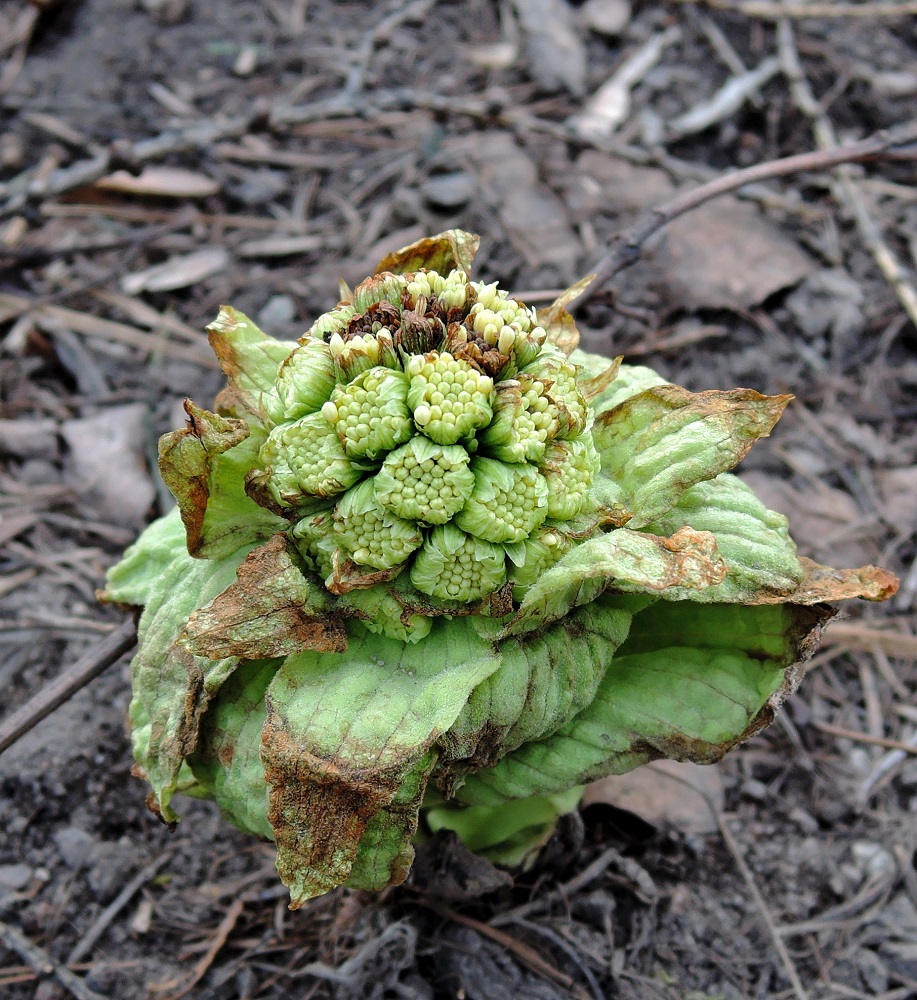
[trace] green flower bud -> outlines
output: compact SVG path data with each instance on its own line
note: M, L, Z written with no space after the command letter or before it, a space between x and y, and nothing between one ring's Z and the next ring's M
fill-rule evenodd
M492 403L494 396L493 379L482 374L469 364L446 353L440 354L434 351L424 356L416 355L408 361L407 372L411 377L407 401L413 413L416 426L426 436L439 444L450 445L469 437L475 429L486 426L492 418Z
M334 509L334 534L339 545L356 564L382 570L389 569L403 562L424 540L415 522L396 517L376 501L372 479L367 479L346 493Z
M431 288L441 306L447 311L464 307L467 301L469 290L467 275L464 271L456 269L450 272L448 276L444 277L435 273Z
M520 370L536 359L540 353L547 337L547 333L545 329L539 326L534 326L528 333L517 334L511 353L514 360L515 367Z
M456 526L473 535L494 543L510 543L520 541L541 525L547 516L548 488L544 478L535 467L527 464L510 465L493 459L478 457L471 461L471 468L475 476L475 485L470 497L455 519Z
M407 283L405 277L388 272L381 272L360 283L353 291L352 304L357 314L364 314L374 305L381 302L388 302L400 307L402 293Z
M497 384L493 421L478 437L479 446L490 456L510 463L537 462L544 456L546 444L557 434L560 424L558 411L547 395L545 383L530 376L521 375L516 379Z
M285 507L298 506L311 497L329 497L343 492L357 482L362 474L348 459L334 430L321 413L313 413L291 424L283 424L273 429L261 448L258 459L260 466L268 471L267 488L277 503Z
M355 336L348 339L337 333L332 334L328 343L336 368L337 383L346 384L354 380L362 373L383 364L387 367L397 367L397 361L390 365L384 363L395 358L393 343L389 332L380 330L379 335L368 334Z
M321 340L304 338L300 347L292 351L279 368L275 391L280 409L270 414L277 423L295 420L320 409L331 393L336 383L335 367L329 346Z
M589 413L588 406L578 387L577 378L577 367L569 362L563 353L552 347L544 347L535 360L522 369L522 373L543 382L545 386L545 393L557 410L559 423L557 436L566 439L578 436L585 429Z
M532 585L574 545L573 539L551 522L546 522L543 526L511 550L512 561L509 571L509 578L515 584L514 596L518 601L524 595L524 589Z
M412 275L408 275L408 280L406 284L406 290L410 298L415 304L422 298L428 301L435 296L434 287L432 283L433 273L421 270Z
M406 444L388 456L379 471L373 478L377 500L399 517L423 521L430 524L443 524L461 509L474 487L475 477L468 466L469 457L465 449L459 445L439 445L421 436L415 436Z
M477 600L498 589L507 579L505 551L501 547L464 533L451 523L435 528L416 556L410 574L411 582L417 590L436 599L461 602Z
M345 453L352 459L368 458L373 459L407 441L413 433L413 421L407 405L408 380L404 373L383 367L375 367L364 372L351 383L337 387L322 408L322 415L335 429L341 441Z
M356 311L351 304L343 304L319 317L302 340L309 338L327 340L329 335L342 332L346 329L351 319L356 315Z
M565 441L559 439L549 444L539 467L548 484L548 517L565 521L577 516L587 505L591 486L601 467L601 461L593 443L591 431L587 431L577 438Z
M333 573L333 556L337 546L333 531L332 513L329 509L320 513L302 518L293 525L290 534L307 567L324 579Z
M339 604L362 623L370 632L403 642L414 643L427 636L432 628L433 618L422 614L407 611L387 587L377 586L367 589L355 589L342 596L339 600Z

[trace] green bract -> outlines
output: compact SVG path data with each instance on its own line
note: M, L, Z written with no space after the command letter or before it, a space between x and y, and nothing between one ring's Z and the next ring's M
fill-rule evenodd
M142 607L130 713L137 767L152 785L151 804L166 822L177 819L171 799L179 789L214 798L231 823L277 842L279 870L295 905L341 884L376 890L406 878L422 808L430 831L449 828L496 859L518 863L546 838L558 813L574 807L580 784L661 757L712 762L766 724L801 674L793 665L809 653L832 610L822 602L854 596L880 601L894 592L896 580L879 569L832 570L798 558L784 517L766 509L730 470L772 428L789 400L744 389L690 393L649 371L576 350L576 327L564 307L576 288L538 314L497 288L468 278L478 238L454 230L396 252L294 345L275 341L228 307L209 330L228 383L211 413L187 401L188 425L160 441L160 470L179 507L150 527L109 573L104 599Z

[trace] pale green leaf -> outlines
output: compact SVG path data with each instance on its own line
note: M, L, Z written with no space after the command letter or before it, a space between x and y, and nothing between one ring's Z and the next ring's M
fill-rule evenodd
M270 817L278 844L278 870L291 891L293 906L346 881L353 865L358 844L371 818L393 802L403 781L441 734L452 725L473 689L499 666L500 658L491 644L479 638L468 619L439 620L422 643L408 644L369 633L353 623L348 653L309 653L288 657L268 689L262 756L271 790Z
M359 842L354 862L345 884L361 890L378 891L390 885L398 885L408 876L414 857L412 839L417 831L419 812L430 775L439 755L434 748L424 754L404 777L391 803L370 819Z
M232 307L223 306L215 320L207 326L210 343L228 383L227 387L221 392L219 401L222 407L238 414L240 410L261 419L265 412L273 412L277 409L274 385L280 364L299 345L295 342L280 341L263 333L248 317Z
M627 592L667 592L674 587L697 589L722 581L727 570L717 551L713 535L684 528L670 538L624 529L612 530L587 540L571 549L528 589L516 615L508 627L509 634L526 632L563 617L572 609L595 600L604 590L612 588Z
M571 613L557 623L530 636L505 638L499 646L503 662L498 670L477 686L452 727L439 741L444 763L452 761L449 773L459 775L489 765L526 742L552 734L590 702L605 671L628 632L631 616L624 610L604 606L599 600Z
M166 568L150 591L138 628L138 651L132 662L132 698L129 710L134 756L153 789L151 804L169 822L177 818L169 803L176 788L181 764L196 746L199 720L212 696L236 666L235 658L215 660L194 656L176 642L180 630L196 607L214 598L230 584L249 549L241 548L231 557L221 560L197 560L184 553L176 557Z
M101 600L140 607L146 604L151 590L165 569L177 556L187 553L185 528L178 509L174 507L169 513L151 523L125 552L119 562L107 571L105 589L98 595Z
M264 439L264 431L257 425L251 427L242 419L226 418L197 407L192 401L186 399L187 427L162 436L159 443L159 467L163 480L176 498L186 530L188 551L197 558L218 559L230 556L241 546L266 539L289 526L284 519L258 505L245 492L245 475L256 465L259 450Z
M590 398L590 409L597 415L620 404L630 397L655 386L670 384L653 370L644 366L622 364L618 369L616 377L612 383ZM605 356L576 349L569 356L569 360L583 369L579 376L581 382L602 376L613 363L613 359Z
M635 515L627 522L630 528L642 528L673 507L685 490L734 467L758 438L768 435L791 397L785 396L768 397L748 389L692 393L675 385L650 387L603 411L596 419L591 433L602 462L602 475L615 487L612 499Z
M260 756L261 733L266 716L265 693L282 660L254 660L242 663L225 682L201 721L199 743L188 761L195 776L228 819L241 830L272 840L273 832L268 819L268 789Z
M796 547L789 535L787 518L767 509L741 480L731 474L722 474L713 480L697 484L683 494L676 506L649 525L648 530L669 535L687 525L698 531L711 531L716 539L717 550L727 567L727 574L722 581L701 589L687 589L676 584L663 595L666 599L711 602L755 602L763 597L791 595L803 578L803 567L796 555Z
M701 763L713 762L772 720L775 707L797 684L802 672L787 669L811 649L812 637L830 614L822 609L782 605L749 607L659 601L634 618L630 636L609 665L592 703L551 738L526 744L491 768L472 775L456 793L459 800L472 805L496 805L506 799L552 794L611 773L621 773L654 759L664 757Z

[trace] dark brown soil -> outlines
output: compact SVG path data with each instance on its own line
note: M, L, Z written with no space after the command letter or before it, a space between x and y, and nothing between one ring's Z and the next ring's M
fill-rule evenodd
M15 709L123 619L93 598L106 567L169 498L151 470L157 435L176 425L183 396L208 405L221 382L200 331L228 301L280 337L294 337L337 299L337 279L359 280L386 251L453 225L482 234L479 270L534 302L588 272L612 234L673 192L731 169L817 147L800 82L779 67L732 106L708 104L728 81L795 49L822 119L844 141L913 117L917 90L917 19L864 2L870 16L793 17L780 32L770 3L634 3L625 0L330 3L295 0L60 0L33 17L23 0L0 0L0 664L0 708ZM231 830L208 803L183 802L183 823L171 834L144 807L145 788L133 777L124 720L130 685L125 661L107 671L0 758L0 992L11 999L68 997L329 998L796 998L917 997L917 711L915 530L917 526L917 332L914 328L917 206L913 158L773 182L718 201L685 218L578 316L585 346L652 366L689 389L746 387L798 396L772 438L753 449L742 470L771 505L788 513L803 553L838 565L881 564L903 577L899 597L885 606L855 606L775 725L714 770L725 797L712 834L689 833L673 807L645 820L600 801L566 823L531 870L481 896L493 874L437 844L408 885L377 897L341 890L290 914L268 848ZM655 37L660 57L637 72L618 129L598 139L576 117L602 83ZM93 182L142 167L179 168L138 193ZM24 963L20 934L79 978ZM616 35L594 28L616 14ZM705 127L682 116L710 110Z

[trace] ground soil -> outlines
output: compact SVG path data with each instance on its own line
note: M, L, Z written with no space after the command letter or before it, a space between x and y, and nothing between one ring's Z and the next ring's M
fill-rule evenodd
M870 16L795 17L778 27L771 3L515 3L480 0L375 4L257 0L64 0L36 5L0 0L0 567L0 708L15 709L124 618L93 598L107 564L169 500L151 467L157 436L176 425L183 396L207 406L221 383L200 331L228 301L279 337L294 337L337 299L337 279L359 280L387 250L455 225L482 234L479 272L535 301L588 272L615 231L673 192L730 169L815 148L827 125L844 141L912 117L917 86L917 19L866 4ZM443 843L432 847L408 885L378 896L339 890L290 914L267 847L233 831L208 803L187 802L174 833L147 812L123 726L130 678L122 660L0 757L0 990L9 998L72 996L242 998L776 998L917 997L915 551L917 332L905 309L917 262L913 159L773 181L686 217L578 316L585 347L650 365L690 390L744 386L798 397L772 437L754 448L742 469L771 505L788 513L803 553L838 565L883 564L904 580L894 602L846 609L845 637L824 650L775 724L716 768L722 798L712 833L697 833L673 807L642 818L602 798L563 825L535 865L508 885ZM635 68L616 129L589 131L580 117L595 90L655 38L659 57ZM181 168L133 190L97 179L143 167ZM19 933L79 978L24 961ZM714 99L751 68L769 69L732 104ZM800 97L807 81L818 107Z

